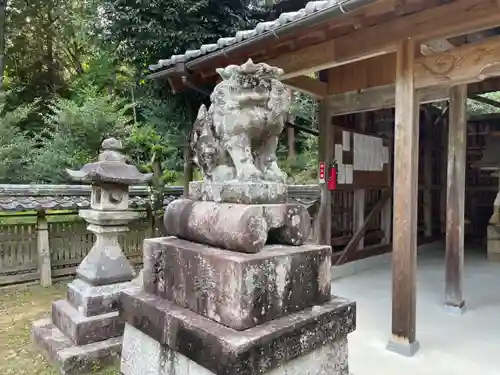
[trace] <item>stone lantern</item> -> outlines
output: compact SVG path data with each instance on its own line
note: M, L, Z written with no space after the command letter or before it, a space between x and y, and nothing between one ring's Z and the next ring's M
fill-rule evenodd
M497 194L493 204L493 213L489 221L487 229L487 249L488 259L496 262L500 262L500 180L499 182L499 191ZM472 167L485 171L491 172L493 176L500 177L500 137L496 136L490 136L487 141L486 147L483 153L481 160L473 164Z
M90 369L97 364L116 360L120 354L124 325L119 317L118 300L121 291L132 286L134 270L122 250L117 237L128 230L127 224L141 217L140 213L129 210L129 185L147 183L153 175L140 173L136 167L126 164L126 157L121 153L122 144L118 139L110 138L103 141L100 154L97 162L86 164L78 171L66 170L72 179L91 185L91 209L79 211L79 215L88 222L88 230L96 234L96 242L76 271L77 278L68 285L67 299L54 302L52 308L52 319L43 319L34 323L33 330L33 337L36 344L42 347L52 362L56 362L64 374L78 373Z
M118 235L129 230L126 224L140 217L140 213L129 210L129 186L148 182L153 175L140 173L135 166L126 164L126 157L121 153L122 144L118 139L110 138L103 141L101 153L97 162L84 165L80 171L66 170L72 179L91 184L91 209L80 211L79 215L89 223L88 230L96 234L96 243L76 271L78 277L94 286L130 281L134 277L133 269L123 253L118 242Z

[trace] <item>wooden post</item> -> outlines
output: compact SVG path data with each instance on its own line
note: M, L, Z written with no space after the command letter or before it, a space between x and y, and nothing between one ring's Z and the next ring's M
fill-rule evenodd
M381 227L384 233L384 237L382 243L387 245L391 243L392 239L392 221L393 217L392 214L393 210L392 195L388 200L388 201L381 214ZM389 185L392 189L393 181L393 168L392 164L393 156L393 134L389 138L389 166L390 170L388 176L389 174Z
M464 216L465 182L467 111L467 85L461 85L452 88L450 94L449 128L448 145L447 188L446 233L446 278L445 305L447 310L454 313L463 313L465 305L462 292L463 284L464 240Z
M442 123L442 134L441 132L442 142L441 164L441 168L440 203L440 214L441 228L440 234L446 234L446 199L447 199L446 195L447 163L448 138L449 130L449 123L448 118L443 118Z
M326 166L326 173L327 175L329 166L332 162L333 152L332 153L333 137L333 125L332 127L328 103L326 100L321 100L319 108L319 147L318 158L319 162L325 162ZM320 206L318 214L318 227L317 239L319 244L327 245L331 245L331 216L332 194L327 188L327 183L320 184L321 196Z
M43 287L47 287L52 285L51 266L51 262L49 242L49 237L48 224L46 216L44 211L39 211L37 217L37 244L38 260L40 276L40 282Z
M353 206L353 235L355 234L362 228L365 221L365 199L366 195L364 189L355 189L353 199L354 199ZM358 130L363 131L366 129L367 114L368 113L364 112L360 114L355 116L356 122L356 126ZM357 245L357 249L363 249L364 245L364 235L359 241Z
M416 294L417 238L418 161L419 149L419 108L415 93L414 80L414 61L415 47L412 40L406 39L398 43L397 54L396 79L396 98L394 160L394 195L392 275L392 336L387 348L402 355L411 356L420 348L416 338Z
M423 199L424 221L424 236L427 238L431 238L433 233L432 216L432 147L433 143L432 142L433 122L429 112L425 111L424 131L425 137L423 156L423 164L424 182Z

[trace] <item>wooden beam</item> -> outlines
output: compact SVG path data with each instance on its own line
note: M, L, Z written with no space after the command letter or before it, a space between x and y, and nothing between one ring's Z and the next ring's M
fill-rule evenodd
M476 86L480 86L483 79L500 74L500 37L496 37L479 42L439 52L433 52L429 55L416 57L415 79L417 89L439 85L450 86L465 82L476 82ZM395 69L396 57L394 53L383 55L328 70L329 82L329 94L331 95L362 90L384 86L389 86L395 82ZM475 89L473 93L478 93L484 91L494 91L495 87L483 87L483 90ZM486 86L486 83L498 85L498 79L489 79L481 86ZM380 101L388 96L384 96L376 100Z
M385 85L394 84L395 80L396 60L396 53L391 53L382 55L335 67L326 71L329 77L328 84L329 95L337 94L352 91Z
M368 226L375 217L380 213L387 203L391 195L391 191L384 191L384 192L381 198L373 208L356 232L352 237L349 242L344 249L341 255L337 260L335 265L339 265L346 256L353 252L356 248L359 242L363 237Z
M417 58L415 62L415 83L417 88L441 85L447 85L449 86L474 82L481 81L486 78L500 75L500 37L496 37L480 42L466 45L447 51Z
M500 6L495 2L484 0L457 0L440 6L397 18L392 20L372 27L362 28L354 32L341 37L301 49L266 61L269 65L278 66L285 70L284 78L306 75L313 72L392 52L400 39L409 38L422 42L433 39L446 38L466 33L488 29L500 25Z
M464 212L465 190L466 151L467 107L467 89L464 85L451 88L450 99L449 122L448 151L447 180L446 242L446 278L445 305L450 311L459 313L463 311L465 305L463 297L463 274L464 252Z
M333 156L333 127L331 124L331 116L328 104L326 100L321 100L319 108L319 150L318 155L319 162L324 162L326 166L326 174ZM319 244L324 245L330 245L331 241L331 217L332 193L328 190L326 182L320 185L321 196L320 205L318 216L318 222L317 239Z
M346 93L333 95L327 98L333 115L339 115L377 110L387 108L393 108L395 105L395 85L387 85ZM445 87L432 87L418 90L416 94L418 100L422 103L429 103L438 101L447 100L449 96L449 89Z
M328 92L328 88L327 84L316 79L312 78L308 76L299 76L284 80L283 83L292 89L306 93L320 99L326 97Z
M498 108L500 108L500 102L494 100L478 95L469 95L469 98L475 101L481 102L481 103L485 104Z
M407 356L412 356L420 346L416 340L416 271L417 261L417 210L418 192L419 116L419 109L414 86L414 64L415 44L410 40L406 39L398 45L396 77L396 102L395 125L394 162L394 200L392 278L392 337L388 345L388 349Z

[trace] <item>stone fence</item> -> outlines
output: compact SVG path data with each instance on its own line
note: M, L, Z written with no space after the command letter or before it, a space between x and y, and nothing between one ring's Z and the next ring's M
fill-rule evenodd
M40 264L51 269L52 278L58 278L74 275L76 268L86 255L94 243L94 235L86 230L86 222L78 217L78 210L90 207L90 187L82 185L0 185L0 286L18 283L39 281L44 285L50 285L51 280L41 280ZM142 261L142 241L155 235L154 215L151 211L149 188L145 186L135 186L130 189L131 197L130 208L144 213L140 219L130 225L130 231L122 237L122 248L133 264L140 268ZM289 187L289 198L308 204L319 198L319 190L316 185L294 185ZM164 206L182 194L182 187L169 187L165 188ZM50 263L40 262L40 255L48 248L50 255Z

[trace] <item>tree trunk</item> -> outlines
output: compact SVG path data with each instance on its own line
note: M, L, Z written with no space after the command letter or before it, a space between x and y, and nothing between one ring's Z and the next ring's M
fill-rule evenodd
M4 57L5 53L5 42L6 20L6 10L7 0L0 0L0 92L4 92L4 83L5 61Z
M47 78L47 85L48 93L52 93L56 91L55 77L54 56L54 52L53 39L51 35L54 21L53 20L53 5L51 1L48 2L47 15L46 42L47 53L46 56Z
M156 233L160 234L161 236L165 235L164 231L163 222L161 219L161 213L163 209L164 195L165 189L165 185L162 178L163 172L161 162L161 158L158 152L154 151L151 162L153 175L152 184L153 193L152 202L152 211L153 227Z
M183 194L186 198L189 194L189 183L193 180L194 170L192 160L192 151L188 140L186 142L184 150L184 179Z
M296 159L295 140L295 132L294 128L288 126L287 130L288 150L288 158L287 156L288 161L293 161Z
M186 96L186 104L188 111L189 120L190 124L187 132L187 136L185 142L183 155L184 163L183 195L186 197L189 195L189 184L193 179L194 175L193 154L190 145L190 136L193 124L196 118L197 114L196 110L191 100Z

